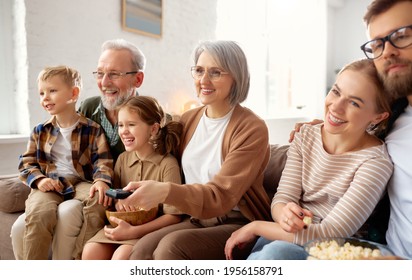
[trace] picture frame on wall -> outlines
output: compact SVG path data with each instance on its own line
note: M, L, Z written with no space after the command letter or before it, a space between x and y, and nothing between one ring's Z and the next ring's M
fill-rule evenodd
M162 34L163 0L122 0L122 25L123 29L132 32L138 33L140 34L157 38L161 38Z

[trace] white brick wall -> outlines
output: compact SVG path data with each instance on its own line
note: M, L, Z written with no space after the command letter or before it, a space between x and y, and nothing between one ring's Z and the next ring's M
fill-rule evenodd
M191 56L193 48L201 40L215 39L216 13L216 0L163 0L163 37L158 39L122 30L121 25L121 0L14 0L18 5L25 4L26 8L25 25L20 26L26 28L27 36L17 36L14 41L19 49L23 48L24 41L27 41L27 57L19 54L15 71L24 74L16 80L17 89L28 88L29 102L26 104L21 101L27 98L23 95L16 96L20 106L17 122L19 127L32 127L49 116L38 104L36 79L39 71L46 65L67 64L78 69L83 76L84 86L81 99L100 94L91 73L95 69L102 42L109 39L122 38L133 42L140 47L147 57L147 64L145 80L139 92L156 97L168 112L179 113L184 102L195 98L193 82L188 69L192 64ZM328 82L334 79L333 69L338 68L342 62L363 55L354 47L353 52L347 48L347 44L338 44L342 40L359 46L353 39L363 42L364 27L360 16L369 0L336 2L347 3L342 7L330 8L328 59ZM16 173L18 154L25 148L25 143L6 144L0 140L0 175ZM271 135L270 139L271 143L285 143L294 120L267 120ZM29 124L25 116L28 111L30 119ZM347 19L355 13L353 22ZM347 23L351 24L351 28L347 28ZM354 30L360 30L355 35ZM28 70L28 78L25 74Z
M39 106L36 81L39 71L45 66L49 65L66 64L79 70L83 77L83 90L79 102L86 97L100 94L91 72L95 70L100 52L100 46L106 39L123 38L136 44L146 54L147 64L144 82L138 93L156 97L167 111L173 113L181 113L182 104L195 97L193 83L189 69L192 64L192 50L200 40L215 39L216 13L216 0L163 0L163 37L158 39L122 30L121 21L121 0L17 0L18 5L25 4L26 13L25 20L15 38L19 49L27 40L27 59L24 54L18 55L16 70L21 75L17 80L18 92L24 92L24 88L28 88L28 103L21 102L27 98L22 94L17 97L19 104L20 127L27 126L30 131L33 126L50 116ZM0 174L11 174L17 172L18 157L24 150L27 144L22 142L11 144L0 141L0 153L2 157L0 164ZM22 36L23 32L26 27L27 37ZM31 117L27 124L27 115ZM28 78L25 74L28 70Z
M147 64L144 83L138 92L156 97L168 112L180 113L182 104L195 96L193 84L189 69L192 63L191 56L193 49L200 40L214 39L215 35L216 15L216 0L163 0L163 35L160 39L154 38L123 30L121 26L121 1L117 0L26 0L26 21L28 52L28 68L30 127L49 116L38 106L36 78L39 71L46 65L66 64L78 69L83 77L84 86L81 99L99 94L95 81L91 73L96 67L101 45L105 40L116 38L123 38L136 44L145 53L147 60Z

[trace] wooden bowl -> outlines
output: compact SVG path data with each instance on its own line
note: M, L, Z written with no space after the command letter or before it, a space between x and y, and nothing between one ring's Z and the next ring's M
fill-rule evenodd
M155 207L147 211L143 210L139 210L131 212L122 212L112 211L106 210L106 216L113 227L117 227L117 223L112 222L109 218L111 217L115 217L123 220L134 226L143 224L153 220L156 218L158 211L158 207Z

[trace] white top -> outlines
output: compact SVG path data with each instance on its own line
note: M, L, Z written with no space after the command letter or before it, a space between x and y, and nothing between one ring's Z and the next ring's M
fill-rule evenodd
M57 172L60 176L64 176L68 175L73 176L73 174L79 176L76 170L73 165L72 157L72 153L71 136L73 131L79 123L77 121L75 124L69 127L65 128L59 127L59 133L51 151L51 155L56 166Z
M222 118L208 118L205 112L200 120L198 125L190 141L184 151L182 157L182 166L186 184L191 184L195 183L204 184L208 183L218 173L221 168L222 160L222 145L224 134L232 114L234 110L232 110Z
M394 164L394 173L388 185L388 192L390 200L390 216L388 230L386 234L388 245L395 254L405 258L412 259L412 107L408 106L405 111L395 122L392 130L385 139L389 153Z

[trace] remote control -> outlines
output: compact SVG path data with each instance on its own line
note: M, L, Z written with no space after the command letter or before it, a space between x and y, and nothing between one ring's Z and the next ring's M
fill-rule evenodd
M106 195L113 198L118 199L122 199L126 198L133 193L129 191L125 191L121 189L110 189L106 191Z

